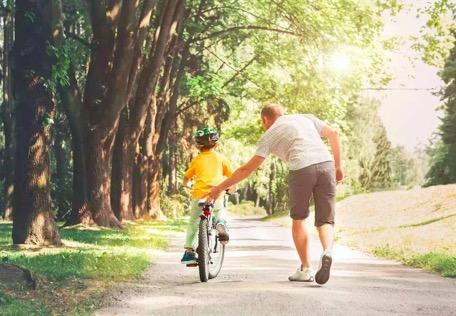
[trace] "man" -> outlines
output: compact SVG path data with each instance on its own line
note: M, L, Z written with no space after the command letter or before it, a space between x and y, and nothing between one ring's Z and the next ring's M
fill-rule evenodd
M288 183L289 187L290 215L293 221L292 226L292 233L294 242L301 261L301 265L294 274L289 277L289 281L298 281L311 282L315 279L316 283L323 284L328 281L332 262L332 250L334 235L334 225L336 182L342 181L344 175L341 163L341 145L338 133L323 122L312 115L285 115L282 107L275 104L269 104L262 109L261 116L263 127L265 132L260 139L256 153L247 163L238 169L227 179L218 186L213 187L208 197L209 200L216 200L224 190L238 183L249 176L252 172L258 168L269 154L273 154L287 162L290 170ZM316 275L311 268L309 254L309 237L306 229L305 222L309 214L310 199L313 194L315 205L315 223L323 249ZM333 157L322 140L322 136L328 139L332 150Z

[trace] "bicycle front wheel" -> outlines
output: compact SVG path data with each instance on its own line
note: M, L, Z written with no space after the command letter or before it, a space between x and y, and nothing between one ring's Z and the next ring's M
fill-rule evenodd
M198 260L199 274L201 282L207 282L209 278L209 267L210 263L209 250L208 221L206 218L202 218L199 224L198 243L197 252L198 256Z
M220 242L216 233L215 228L209 236L209 253L210 257L209 274L209 279L215 278L219 273L221 269L223 263L225 250L225 245Z

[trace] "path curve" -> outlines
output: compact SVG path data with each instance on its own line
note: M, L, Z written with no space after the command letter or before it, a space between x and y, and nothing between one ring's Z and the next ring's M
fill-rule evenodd
M442 277L390 261L377 259L346 247L337 245L334 250L334 262L331 278L326 285L320 286L315 283L297 283L288 281L288 277L297 267L298 259L294 249L289 229L254 218L245 218L231 220L231 240L227 250L226 260L219 277L206 283L199 283L197 268L187 268L179 263L182 252L183 233L171 237L171 246L168 251L159 254L155 263L140 282L127 284L109 296L108 306L98 311L96 315L261 315L438 315L456 315L456 280ZM311 251L315 268L320 252L320 247L317 241L311 240Z

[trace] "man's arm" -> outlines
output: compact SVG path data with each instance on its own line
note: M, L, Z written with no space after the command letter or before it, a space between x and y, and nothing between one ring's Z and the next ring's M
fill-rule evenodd
M337 131L328 126L324 126L320 132L320 136L327 138L329 141L334 158L335 162L336 172L336 178L337 182L341 182L342 181L344 176L343 169L341 164L342 152L342 146L341 144L339 135Z
M265 158L257 155L255 155L245 164L239 168L233 173L231 177L227 178L227 179L217 186L213 187L209 195L208 196L208 200L212 200L215 201L220 195L223 191L235 185L240 182L246 178L261 165Z

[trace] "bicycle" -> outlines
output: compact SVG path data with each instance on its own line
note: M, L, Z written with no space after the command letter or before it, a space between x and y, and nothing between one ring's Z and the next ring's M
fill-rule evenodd
M216 224L213 220L212 214L214 206L214 204L203 201L198 204L202 209L202 213L200 216L200 220L198 233L197 260L197 264L199 268L199 275L201 282L205 282L216 277L220 271L223 263L225 251L225 244L219 241L218 232L216 229Z

